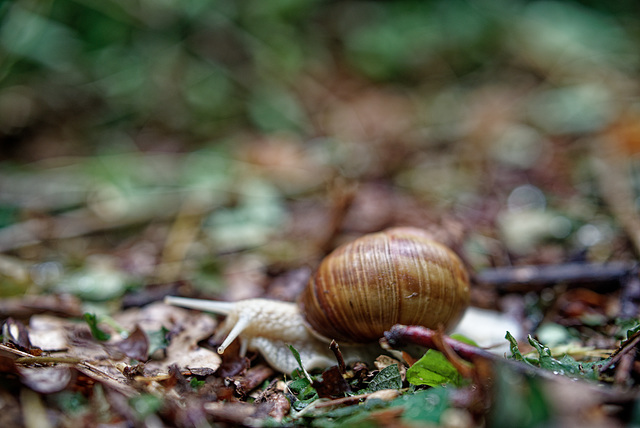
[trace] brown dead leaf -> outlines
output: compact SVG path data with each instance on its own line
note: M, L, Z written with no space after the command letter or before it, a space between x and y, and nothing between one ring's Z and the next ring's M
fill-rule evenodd
M281 392L277 392L266 397L266 402L272 405L271 409L268 414L268 415L273 418L277 421L281 421L290 411L290 402L285 395Z
M156 373L167 373L170 366L175 364L181 369L192 368L191 373L200 371L204 375L213 373L220 363L220 358L215 352L199 347L196 342L213 334L216 323L209 315L157 303L141 308L133 308L119 314L114 319L123 328L132 332L127 340L116 334L112 334L111 340L107 344L98 342L92 337L86 324L47 315L39 315L32 317L29 328L33 344L42 345L45 349L56 350L49 355L62 358L69 357L83 362L75 366L79 371L94 382L106 384L128 396L135 393L134 389L126 385L127 379L123 372L132 373L121 361L125 354L132 358L143 361L147 359L148 339L143 330L156 331L164 327L170 330L171 341L167 349L166 358L147 362L142 371L135 369L134 373L149 375Z
M224 378L238 375L250 367L250 362L248 358L240 355L240 343L236 340L230 344L222 355L220 355L221 363L216 371L216 375ZM215 343L216 341L212 338L205 342L201 342L202 345L213 350L217 349L220 343Z
M181 370L187 368L194 372L201 368L206 370L200 374L212 373L220 366L221 358L216 352L199 346L198 342L209 337L214 333L216 325L215 319L207 314L166 305L162 303L155 303L141 308L132 308L115 317L116 321L125 327L137 324L145 331L156 331L163 327L169 330L170 343L166 349L166 358L148 361L145 366L146 372L150 374L162 372L167 373L170 366L177 365Z
M350 387L340 372L338 366L333 366L323 372L321 381L314 380L312 385L316 390L318 394L321 398L326 398L343 397L346 392L350 391Z
M146 361L148 357L149 341L143 330L138 326L136 326L135 330L125 339L117 344L118 349L130 358L140 361Z
M42 351L36 348L32 350L32 345L29 337L29 333L26 327L23 323L12 318L8 318L3 325L2 329L3 341L5 344L10 343L19 349L34 355L39 355Z

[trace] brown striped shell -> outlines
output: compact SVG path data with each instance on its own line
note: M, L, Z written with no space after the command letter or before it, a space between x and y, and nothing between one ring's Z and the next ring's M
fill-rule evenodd
M468 275L461 261L454 252L445 246L430 239L423 230L412 228L393 228L385 231L364 236L338 248L325 258L299 298L298 303L302 314L311 329L320 337L346 343L364 343L378 340L393 324L419 325L431 328L451 328L458 322L469 303L469 284Z

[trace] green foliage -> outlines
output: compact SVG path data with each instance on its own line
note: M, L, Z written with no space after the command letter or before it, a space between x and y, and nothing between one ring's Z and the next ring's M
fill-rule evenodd
M129 285L127 275L121 270L114 266L96 260L96 263L88 263L80 269L67 275L54 285L55 291L59 293L69 293L90 301L105 301L113 299L122 295L126 290Z
M425 424L429 423L438 424L444 411L451 406L450 396L451 390L440 387L426 390L414 391L409 391L397 398L387 402L377 399L368 400L357 405L338 407L313 415L312 426L332 428L337 427L352 426L365 427L370 426L374 427L379 426L373 412L385 409L397 409L402 411L400 421L410 424L414 423Z
M534 347L537 353L537 358L524 357L519 350L517 342L513 336L507 332L506 338L510 343L510 347L513 359L553 372L554 374L567 376L573 378L577 378L593 380L600 380L600 375L599 368L603 366L609 359L605 359L593 362L576 361L572 356L564 355L559 359L554 358L549 347L545 346L530 335L528 337L529 344Z
M429 73L429 67L440 62L445 57L450 65L463 70L474 67L479 61L486 60L484 49L495 49L495 44L489 43L493 37L493 32L498 28L496 20L492 15L469 5L467 2L450 1L448 2L410 2L383 4L368 4L361 13L362 19L346 31L344 35L349 60L359 70L371 78L384 80L411 77L415 73Z
M165 350L169 346L170 342L168 336L169 330L163 326L159 330L153 331L149 331L145 332L149 341L149 345L148 354L152 355L159 350Z
M439 423L442 412L450 406L449 395L449 389L436 387L428 390L418 391L411 389L406 391L399 397L390 401L384 401L380 399L368 399L358 405L334 408L322 409L314 408L312 412L303 412L305 418L312 420L313 426L330 427L335 427L355 424L357 426L376 426L375 422L370 420L371 412L378 409L402 407L402 420ZM320 398L312 385L312 379L306 372L295 348L290 348L300 367L293 373L294 379L288 383L292 408L298 413ZM441 353L435 351L431 353L427 353L424 358L413 366L424 365L425 368L417 368L417 374L410 376L421 376L423 370L434 369L429 375L434 377L439 375L445 380L432 383L435 387L445 383L456 385L462 385L463 381L460 376ZM391 364L378 372L364 388L349 392L350 396L368 394L383 390L400 390L404 384L397 364ZM415 384L423 385L427 383L416 382ZM269 423L276 426L274 420ZM409 372L406 377L410 381ZM439 355L434 357L434 353Z
M189 382L191 387L195 390L196 390L202 387L206 382L203 380L198 380L197 378L193 377Z
M102 0L98 1L48 2L13 1L0 4L0 55L0 100L8 105L25 104L41 107L40 115L50 114L50 105L74 120L78 129L92 128L94 142L116 130L158 129L168 134L187 134L195 139L225 134L248 124L264 132L287 131L309 135L314 133L308 110L299 97L298 79L309 70L340 68L344 62L368 78L390 81L454 78L477 70L490 69L496 58L509 54L551 69L561 57L561 69L612 64L624 70L635 67L640 60L623 24L573 2L538 2L487 0L477 4L459 0L384 2L257 1L231 2L199 0L172 2ZM544 94L532 116L538 121L537 111L544 111L548 99L560 99L558 118L543 125L557 129L588 126L591 118L601 118L604 107L586 107L580 101L593 100L594 88L589 86ZM41 117L4 115L0 117L0 130L18 130L35 125Z
M312 385L312 379L304 367L299 353L293 346L289 345L289 348L297 362L300 368L293 372L294 380L287 385L289 389L293 394L292 406L295 411L300 411L319 398L319 396Z
M366 390L362 391L358 393L373 392L386 389L400 389L402 386L402 379L400 375L399 369L397 364L392 364L379 371L367 386Z
M509 342L511 355L511 358L517 361L522 361L527 362L522 354L519 349L517 341L510 332L507 331L506 334L505 338Z
M52 400L65 414L76 414L86 410L88 402L87 398L80 392L62 391L51 396Z
M358 405L335 408L318 415L313 419L311 425L316 427L335 428L348 426L361 427L375 427L379 425L373 420L371 414L377 410L388 408L389 404L379 400L370 400Z
M206 229L219 246L230 249L234 249L263 244L267 241L269 234L282 224L286 217L282 199L275 188L265 181L245 179L244 183L236 184L238 195L236 204L232 207L217 210L209 217Z
M440 422L441 416L445 410L449 408L451 404L450 399L451 389L442 387L437 387L405 394L392 401L389 406L391 408L402 407L404 411L401 418L406 421L425 423L431 422L436 424Z
M163 399L152 394L140 394L129 399L129 403L131 407L135 412L139 420L144 420L146 417L155 413L162 407L163 403Z
M312 403L318 400L319 396L312 384L313 379L306 371L302 364L298 351L290 345L290 349L294 356L300 367L293 373L294 379L287 384L288 388L291 393L290 399L292 407L295 411L299 412L306 408ZM367 385L366 387L360 390L350 392L350 394L357 395L366 394L387 389L400 389L402 386L402 379L397 364L392 364L379 371ZM324 412L319 413L328 419L318 423L323 426L324 422L329 424L326 426L333 426L333 422L329 422L336 418L341 418L350 417L361 413L363 408L369 408L368 404L367 406L350 406L343 410ZM375 405L379 407L380 403Z
M441 352L431 349L425 353L425 355L407 370L407 380L413 385L419 385L438 386L448 384L458 386L462 385L464 380L458 371L447 359Z
M430 349L413 365L407 371L407 381L413 385L418 385L437 386L449 384L455 386L461 386L467 384L458 371L447 359L441 352ZM452 335L454 339L474 346L478 346L473 341L461 335Z
M90 112L92 125L125 129L145 124L162 127L170 132L187 132L199 136L219 133L250 120L263 129L299 129L305 118L289 87L290 79L298 74L305 63L308 50L314 43L307 35L306 25L300 25L310 13L317 13L316 2L245 2L241 4L221 2L143 2L123 4L115 0L97 2L44 2L32 5L25 1L5 2L1 7L0 51L6 59L0 64L0 90L16 85L37 86L46 80L46 92L38 95L72 109L83 103L100 102L103 107ZM266 96L265 89L281 87L277 93Z
M98 325L98 320L96 315L91 313L84 313L83 318L88 325L91 331L93 337L97 340L102 341L106 341L110 339L111 335L101 329Z
M640 331L640 320L636 318L631 318L629 319L620 319L616 320L616 325L618 326L618 330L616 334L616 337L621 340L627 340Z
M5 227L9 225L14 223L18 218L19 211L16 206L6 205L0 204L0 228Z
M529 428L547 426L551 413L550 405L547 400L542 380L538 377L522 375L505 366L496 371L495 390L492 407L488 416L487 427L518 427Z
M292 345L288 345L290 350L299 366L299 373L302 373L309 380L309 376L304 367L302 363L301 357L299 353Z
M305 376L289 382L288 387L295 397L291 404L294 410L300 411L316 400L318 399L318 394L312 386L310 381Z

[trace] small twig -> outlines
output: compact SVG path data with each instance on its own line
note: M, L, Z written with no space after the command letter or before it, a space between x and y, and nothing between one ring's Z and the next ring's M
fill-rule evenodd
M637 273L637 263L620 261L601 264L579 263L570 263L554 265L509 267L487 269L476 274L475 281L480 284L492 285L499 292L503 293L532 291L541 290L549 285L564 284L570 287L585 286L589 285L593 287L602 286L612 286L616 289L620 287L622 281L629 277L630 273Z
M330 348L334 355L338 363L338 368L340 372L340 374L344 376L346 373L346 365L341 351L340 350L338 343L334 340L332 340L330 344Z
M384 333L385 337L391 346L396 347L408 344L414 344L433 349L437 349L444 344L464 359L471 362L478 358L494 360L496 356L482 349L456 340L428 328L417 326L395 325L388 331Z
M268 386L261 391L259 393L255 398L254 402L259 402L257 403L264 401L267 393L272 390L275 386L275 385L281 380L277 377L271 380Z
M600 368L601 373L605 371L618 362L622 356L631 351L635 349L640 343L640 331L638 331L629 338L624 342L611 354L610 359L607 363L602 365Z
M274 370L270 367L263 364L254 367L250 369L242 376L236 376L231 379L237 394L243 397L252 391L274 374Z
M21 357L16 359L14 363L23 364L72 364L78 364L84 361L78 358L70 357L62 357L40 356L34 356L32 357Z
M458 371L463 377L468 378L472 377L473 370L469 364L461 359L461 358L453 349L445 339L446 337L443 333L438 331L433 336L434 340L435 348L443 353L447 359Z
M635 318L639 312L640 300L640 284L639 269L636 265L622 281L622 288L620 296L620 303L621 307L619 316L624 319Z
M623 384L626 382L633 367L637 352L637 348L633 348L631 351L622 356L614 374L614 384Z
M357 404L362 400L371 397L384 396L385 392L390 390L380 390L373 392L367 393L345 397L334 399L327 401L314 402L314 408L321 408L334 406L341 405L345 405ZM391 395L395 397L398 392L397 390L392 390L393 391Z

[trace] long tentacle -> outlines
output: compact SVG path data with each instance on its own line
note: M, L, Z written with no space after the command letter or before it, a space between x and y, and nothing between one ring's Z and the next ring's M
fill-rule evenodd
M225 302L209 300L188 298L172 296L168 296L163 300L166 304L204 311L222 315L228 315L233 309L236 303L230 302Z
M246 327L250 324L251 320L249 317L240 317L235 324L223 342L218 348L217 352L220 354L223 354L225 349L239 336Z

